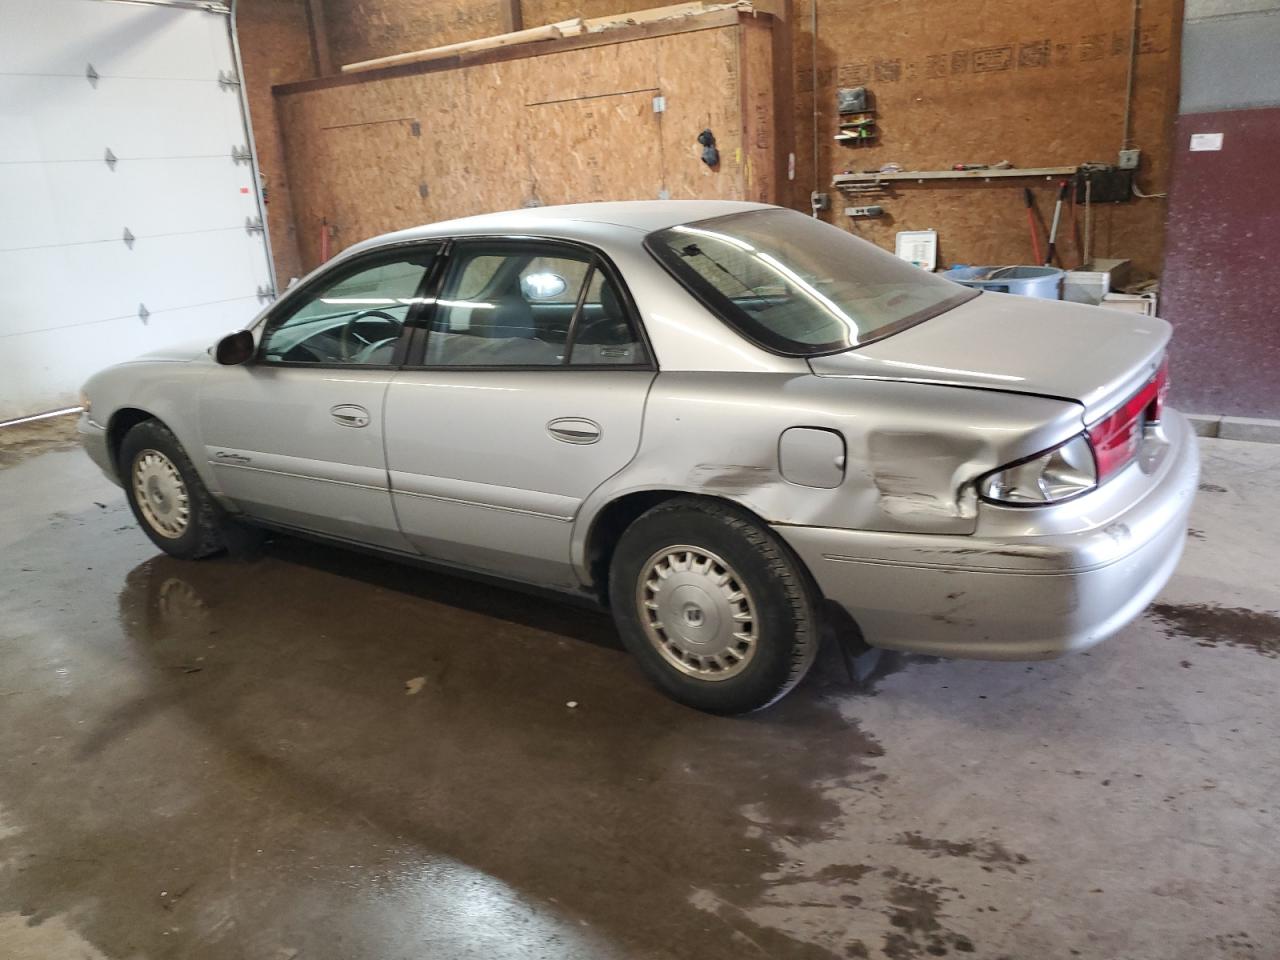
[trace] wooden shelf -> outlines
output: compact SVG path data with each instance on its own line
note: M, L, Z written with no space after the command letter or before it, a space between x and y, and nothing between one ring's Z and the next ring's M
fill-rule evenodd
M1075 166L1058 167L963 170L907 171L888 173L846 173L833 175L832 185L837 188L846 184L898 181L957 180L963 179L1024 178L1038 178L1051 179L1074 176L1079 168Z

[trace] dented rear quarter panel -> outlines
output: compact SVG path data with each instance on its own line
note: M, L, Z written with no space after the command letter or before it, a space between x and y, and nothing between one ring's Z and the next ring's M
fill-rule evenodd
M594 492L584 504L574 537L574 559L581 566L591 521L604 506L620 497L644 490L672 490L718 497L738 503L771 524L829 527L870 531L964 535L974 532L979 511L974 480L987 471L1051 447L1081 432L1083 408L1077 402L936 384L817 377L809 373L702 373L662 372L656 377L647 401L641 446L631 463ZM823 488L789 482L779 471L778 445L782 432L793 427L813 427L841 433L846 449L845 478L837 487Z

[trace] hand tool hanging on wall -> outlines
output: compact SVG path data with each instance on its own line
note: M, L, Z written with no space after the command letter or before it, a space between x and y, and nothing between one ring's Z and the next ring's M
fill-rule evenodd
M1059 182L1059 188L1056 200L1048 238L1048 244L1044 266L1051 266L1056 254L1056 237L1061 218L1062 207L1067 194L1068 182L1064 180Z
M1073 247L1075 254L1075 269L1083 268L1085 260L1077 214L1078 201L1079 197L1077 184L1073 184L1070 193L1070 228Z
M1039 233L1036 222L1036 213L1033 194L1030 188L1024 188L1024 200L1031 239L1034 262L1041 263L1041 257L1039 239Z

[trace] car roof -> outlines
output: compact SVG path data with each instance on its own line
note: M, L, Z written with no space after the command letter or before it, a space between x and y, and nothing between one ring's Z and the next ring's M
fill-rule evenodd
M360 250L388 243L443 236L511 234L540 234L562 237L572 237L583 234L598 235L600 224L645 233L681 224L757 209L769 209L769 205L742 201L706 200L655 200L602 202L526 208L467 217L410 228L370 239L357 245Z

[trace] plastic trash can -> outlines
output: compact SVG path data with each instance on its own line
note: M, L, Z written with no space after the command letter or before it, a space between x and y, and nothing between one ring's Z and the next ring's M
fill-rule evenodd
M1043 299L1061 299L1064 271L1053 267L1033 266L1004 266L998 267L957 265L946 271L942 275L963 285L988 291L1007 293Z

